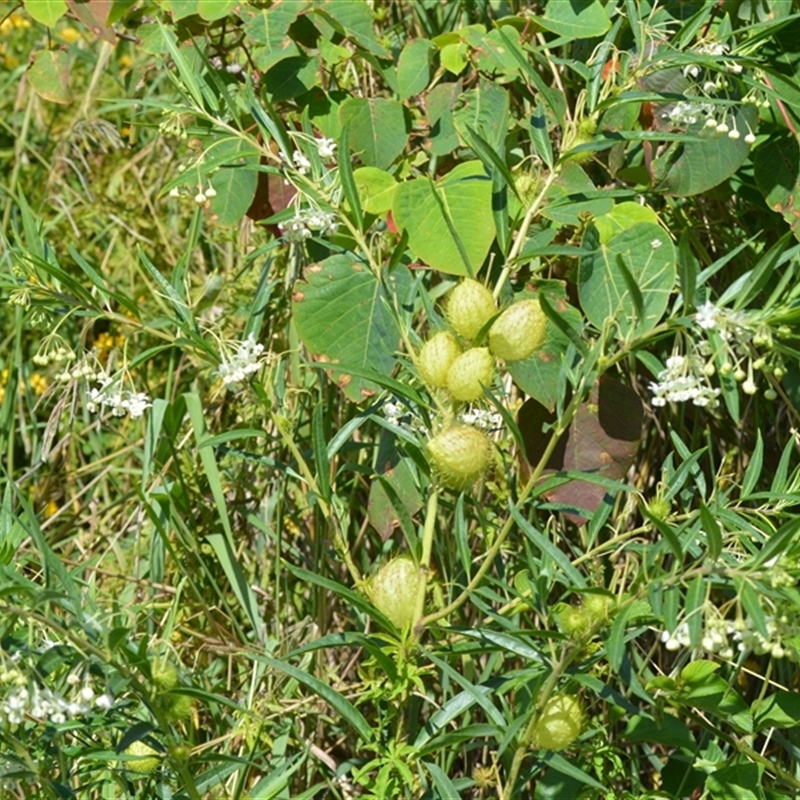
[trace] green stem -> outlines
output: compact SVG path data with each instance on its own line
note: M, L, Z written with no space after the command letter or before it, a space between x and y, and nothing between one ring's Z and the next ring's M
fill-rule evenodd
M438 507L439 490L435 489L431 494L428 500L422 543L422 552L420 566L421 578L416 597L414 619L419 620L423 617L427 586L430 573L430 565L434 532ZM422 628L416 627L413 632L416 637L421 633Z
M420 619L415 626L417 635L428 625L451 614L463 605L481 582L489 570L507 538L515 526L514 518L510 514L494 543L486 553L482 564L461 594L447 606ZM545 468L559 440L570 424L583 398L583 391L577 391L559 423L555 427L543 453L521 493L516 505L518 511L523 508Z
M551 187L559 175L559 169L555 168L549 173L539 194L528 209L517 233L516 238L507 258L506 263L494 289L493 296L497 299L514 266L514 262L519 255L525 243L527 231L542 205Z

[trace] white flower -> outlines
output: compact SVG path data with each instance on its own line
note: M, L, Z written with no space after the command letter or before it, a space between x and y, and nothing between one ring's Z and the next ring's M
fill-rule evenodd
M651 382L648 387L653 394L652 405L656 407L662 407L668 402L685 402L691 400L696 407L715 406L720 390L711 387L704 372L705 361L697 356L674 355L667 359L666 368L658 374L658 383Z
M244 341L237 343L234 354L226 354L217 370L224 384L229 387L235 387L244 382L249 375L257 371L260 367L263 359L264 345L256 341L255 334L251 332Z
M756 140L756 136L751 132L744 137L744 141L749 145L753 144Z
M292 159L300 174L305 175L311 168L311 163L307 157L301 151L297 150L292 154Z
M650 245L653 250L657 249L661 247L663 243L661 240L656 238L651 241Z
M702 306L698 308L695 319L698 325L702 328L706 330L716 327L718 318L720 314L720 309L716 307L712 302L706 301Z
M95 705L102 710L108 710L112 708L114 703L114 697L109 693L104 693L96 698Z
M318 152L321 159L326 160L331 158L334 156L337 145L335 141L331 139L322 137L322 138L317 140L316 143Z

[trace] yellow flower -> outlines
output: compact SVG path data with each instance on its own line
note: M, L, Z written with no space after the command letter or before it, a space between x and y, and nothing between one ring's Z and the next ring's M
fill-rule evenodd
M78 29L71 27L67 27L57 32L57 36L65 42L71 44L82 39L83 38L82 34Z

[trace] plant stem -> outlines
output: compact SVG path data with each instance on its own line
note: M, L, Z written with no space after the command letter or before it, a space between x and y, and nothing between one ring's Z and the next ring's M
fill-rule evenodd
M493 291L493 296L497 299L512 270L514 262L523 248L526 238L527 231L545 199L548 192L561 171L555 167L548 175L540 192L528 209L517 233L516 238L507 258L506 263Z
M423 616L428 580L430 573L430 564L434 531L438 506L439 490L434 488L428 500L422 543L422 552L420 564L421 578L416 597L414 619L419 621ZM422 629L415 626L412 633L416 638Z
M429 624L447 616L462 606L481 582L499 553L505 541L515 525L513 515L509 515L494 543L486 553L482 564L461 594L447 606L420 619L415 626L417 635ZM522 509L544 470L561 437L568 428L583 398L584 391L577 391L562 418L554 428L550 439L540 459L522 491L516 504L518 510Z

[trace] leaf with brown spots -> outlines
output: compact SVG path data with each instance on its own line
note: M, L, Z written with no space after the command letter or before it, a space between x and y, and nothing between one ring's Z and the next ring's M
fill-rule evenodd
M373 371L389 377L396 364L395 355L400 348L400 329L392 311L395 297L402 298L408 290L411 275L404 266L398 266L380 281L365 265L343 255L335 255L308 268L304 276L305 280L297 283L293 293L292 312L299 336L316 360L338 365L328 372L339 384L347 396L357 402L374 394L379 389L376 384L349 371Z

